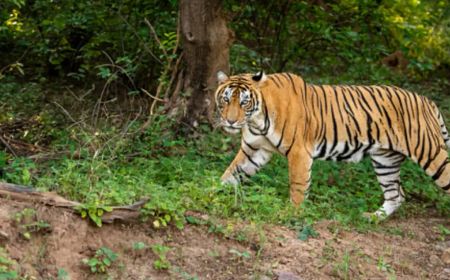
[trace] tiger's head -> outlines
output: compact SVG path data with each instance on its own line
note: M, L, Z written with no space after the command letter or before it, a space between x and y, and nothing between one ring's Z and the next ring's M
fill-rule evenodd
M225 73L219 71L217 74L217 78L219 85L216 91L215 96L216 103L220 116L219 124L217 125L224 127L225 131L232 133L238 133L242 127L256 118L261 114L263 101L261 93L259 89L268 77L261 71L254 75L246 74L228 77Z

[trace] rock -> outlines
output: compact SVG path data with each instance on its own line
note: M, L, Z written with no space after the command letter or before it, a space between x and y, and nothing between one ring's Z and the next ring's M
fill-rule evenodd
M450 265L450 248L448 248L443 252L441 260L445 263L444 264Z
M250 278L248 279L253 280L271 280L272 278L266 275L254 274L256 275L254 275Z
M304 280L301 277L291 272L287 271L275 271L275 275L276 275L278 280Z
M0 241L8 241L9 239L9 235L5 232L1 230L0 231Z
M438 276L438 279L443 280L449 280L450 278L450 268L448 268L444 269Z
M439 250L440 251L444 251L449 248L450 248L450 241L443 241L445 242L440 242L435 245L435 249Z
M431 255L429 259L430 264L433 266L437 266L442 264L442 262L440 258L436 255Z

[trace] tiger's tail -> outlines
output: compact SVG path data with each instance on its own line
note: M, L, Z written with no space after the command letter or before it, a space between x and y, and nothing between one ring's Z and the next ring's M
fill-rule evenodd
M448 148L450 148L450 137L447 129L445 123L444 119L440 111L438 110L437 109L438 119L441 131L441 135L442 135L445 142Z

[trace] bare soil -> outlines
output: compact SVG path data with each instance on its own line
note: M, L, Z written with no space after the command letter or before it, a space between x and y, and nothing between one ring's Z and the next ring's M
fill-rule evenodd
M9 200L0 197L0 245L5 248L10 258L15 261L14 269L27 279L58 279L58 270L63 270L73 279L140 279L345 279L450 279L450 236L442 233L439 224L450 229L450 218L440 216L432 211L425 216L401 218L394 217L383 224L383 231L357 232L353 230L344 230L333 221L321 221L313 226L319 235L306 241L299 240L296 232L284 227L267 225L263 228L257 228L250 225L241 225L242 231L246 233L239 242L234 238L227 238L225 234L217 233L207 225L186 225L182 231L172 227L155 230L150 223L119 224L105 225L99 228L67 210ZM100 247L108 247L120 256L104 274L93 274L88 266L82 263L82 259L92 257ZM15 214L26 208L36 209L35 220L42 220L50 225L50 229L35 229L27 240L24 236L23 221L18 224ZM155 269L153 263L159 257L149 248L139 250L133 249L134 242L142 242L147 245L160 244L171 248L167 256L170 269Z

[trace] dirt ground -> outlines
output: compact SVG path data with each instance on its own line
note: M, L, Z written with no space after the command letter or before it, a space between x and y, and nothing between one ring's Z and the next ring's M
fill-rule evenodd
M450 229L450 219L430 212L427 216L404 218L394 218L384 223L385 230L362 233L344 230L331 221L320 221L313 226L319 235L302 242L295 231L277 226L266 226L262 228L243 227L246 235L238 241L212 229L210 225L186 225L183 230L172 228L156 230L148 223L121 224L105 225L99 228L67 210L13 201L0 198L0 244L14 262L12 266L24 279L261 279L265 280L272 279L292 280L297 279L450 279L450 237L442 233L442 225ZM102 274L92 273L82 259L91 258L100 247L106 247L117 253L118 259ZM155 269L154 262L160 258L149 246L160 244L170 248L167 254L168 269ZM36 209L34 217L26 219L18 218L25 208ZM24 229L24 224L32 224L42 220L51 227L35 226ZM146 245L143 249L132 248L136 241ZM70 276L64 278L62 272Z

